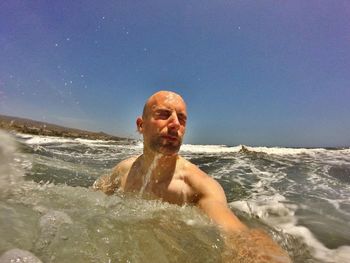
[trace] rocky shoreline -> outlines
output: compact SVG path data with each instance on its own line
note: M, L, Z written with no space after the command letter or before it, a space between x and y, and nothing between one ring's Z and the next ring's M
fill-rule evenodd
M124 138L107 134L103 132L94 132L77 129L65 127L53 124L32 120L23 118L1 115L0 116L0 129L12 132L16 132L28 134L50 136L64 137L75 138L80 138L96 140L112 140L116 141L125 140L129 140L126 138Z

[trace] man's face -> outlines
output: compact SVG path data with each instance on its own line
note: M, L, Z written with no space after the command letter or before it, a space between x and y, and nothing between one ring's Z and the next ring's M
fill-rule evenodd
M185 131L187 117L186 106L182 98L178 94L167 92L162 92L152 97L147 105L146 113L142 120L142 132L144 140L144 147L148 147L153 151L167 155L171 155L175 154L179 151Z

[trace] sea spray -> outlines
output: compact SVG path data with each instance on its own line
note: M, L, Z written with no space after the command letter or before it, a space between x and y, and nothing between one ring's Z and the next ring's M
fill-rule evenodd
M20 166L16 162L18 159L16 153L16 144L14 138L10 135L0 130L0 197L3 197L7 195L13 186L18 186L23 180L23 175L24 173Z
M149 182L153 171L156 167L158 163L158 161L162 155L160 154L156 154L146 174L143 179L143 184L140 191L140 196L142 196L144 192L144 191L147 186Z
M13 141L9 135L5 133L0 130L0 176L1 174L0 180L2 186L6 180L8 184L9 175L12 174L13 169L10 165L10 163L12 163L14 158L15 146Z
M32 227L27 226L36 220L32 218L25 218L25 220L18 220L22 211L26 211L33 212L30 208L17 204L19 198L15 195L22 192L25 188L24 173L19 162L22 161L18 154L15 139L10 135L0 130L0 220L1 224L0 229L0 234L1 238L0 243L0 262L3 263L17 262L38 263L43 262L28 250L31 246L31 242L35 236L35 234ZM9 238L14 238L16 242L11 242Z

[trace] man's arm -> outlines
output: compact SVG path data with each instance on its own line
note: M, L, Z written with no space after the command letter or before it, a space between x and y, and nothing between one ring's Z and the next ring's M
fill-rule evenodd
M248 229L232 212L228 206L225 194L221 186L213 179L205 175L200 181L198 186L201 187L198 201L197 206L209 216L220 228L226 232L230 232L243 231Z
M130 169L133 164L137 158L137 156L133 156L118 163L112 170L110 174L101 176L94 182L93 187L94 190L99 190L103 192L108 195L112 194L119 188L123 189Z
M224 235L226 246L234 252L235 262L245 261L248 259L254 260L254 262L291 262L291 261L287 253L262 230L250 229L241 222L233 213L228 206L224 191L218 182L199 170L196 172L196 176L191 176L190 183L193 188L199 195L197 206L211 219L218 225ZM230 261L231 259L226 258L225 261Z
M99 190L103 192L108 195L110 195L114 193L117 189L123 186L129 170L136 157L132 157L130 158L122 161L115 166L112 170L110 174L101 176L94 182L93 187L94 190Z

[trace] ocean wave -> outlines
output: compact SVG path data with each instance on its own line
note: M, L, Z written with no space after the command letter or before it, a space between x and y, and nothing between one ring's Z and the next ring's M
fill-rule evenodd
M26 139L25 143L31 145L45 145L57 143L71 143L75 142L75 139L66 138L50 136L33 136L27 139Z
M350 261L350 246L345 245L334 249L327 248L322 242L318 240L310 230L306 227L298 225L298 219L295 214L298 207L297 205L289 203L283 195L277 193L271 196L259 196L259 199L255 200L240 201L230 202L230 207L244 212L251 216L260 218L263 222L272 227L276 227L284 232L293 236L302 238L305 243L306 244L313 249L313 256L323 262L345 263Z
M317 152L323 152L328 150L320 148L311 149L303 148L291 148L269 147L255 147L243 145L232 146L220 145L202 145L184 144L180 150L184 152L199 153L235 153L239 152L248 153L263 153L277 155L286 155L309 154L313 154Z
M243 145L232 146L222 145L210 145L188 144L183 144L181 148L181 153L205 153L209 154L230 153L236 153L240 152L247 153L265 153L271 155L277 155L281 156L290 155L298 155L305 154L313 156L317 154L324 154L331 153L333 157L334 154L345 155L350 153L350 148L340 149L312 148L299 148L277 147L258 147ZM80 138L67 138L50 136L30 135L17 133L16 136L25 141L26 144L33 145L41 145L69 143L76 143L92 147L105 147L107 148L116 145L116 141L100 140L95 140ZM132 143L125 144L125 147L132 147L138 149L143 147L142 141L135 141ZM117 146L122 146L119 141Z
M181 150L182 152L199 153L232 153L239 152L241 149L241 145L237 146L231 147L224 145L198 145L188 144L184 144L183 146L182 144Z

